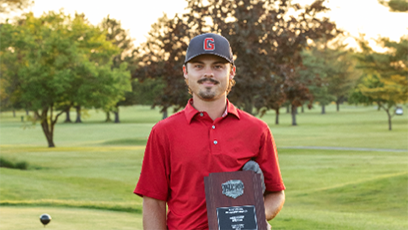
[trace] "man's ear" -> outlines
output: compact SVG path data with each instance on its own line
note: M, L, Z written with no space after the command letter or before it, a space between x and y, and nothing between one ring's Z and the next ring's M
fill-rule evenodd
M231 68L230 73L230 79L233 79L236 73L236 67L234 64Z
M186 79L187 77L187 69L186 65L183 65L183 74Z

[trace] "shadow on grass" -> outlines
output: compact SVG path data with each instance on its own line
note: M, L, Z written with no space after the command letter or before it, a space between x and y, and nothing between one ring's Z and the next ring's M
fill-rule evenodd
M119 139L107 141L103 142L102 145L141 145L145 146L147 143L147 139L145 138L133 138L129 139Z
M0 157L0 167L3 168L13 169L22 170L38 170L47 169L49 168L33 165L32 164L25 161L17 161L17 160L13 158L9 159L9 158Z
M8 168L13 169L27 170L29 166L28 162L26 161L17 161L13 159L9 159L2 157L0 157L0 167Z

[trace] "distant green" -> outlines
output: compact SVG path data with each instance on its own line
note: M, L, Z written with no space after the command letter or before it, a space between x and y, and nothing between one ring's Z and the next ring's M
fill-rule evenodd
M145 144L151 128L161 117L158 109L152 110L147 106L120 107L121 124L104 123L104 113L89 110L82 124L58 122L55 137L56 148L47 148L45 138L39 126L33 127L28 123L22 123L20 117L25 115L25 111L18 111L15 119L9 111L0 114L0 156L17 161L26 161L29 165L28 170L0 168L0 229L44 229L38 219L41 214L47 213L54 217L47 229L141 229L142 199L132 193L140 173ZM274 229L408 229L408 115L393 117L393 130L388 132L386 118L382 112L373 107L359 107L343 105L337 113L333 105L326 109L327 114L322 115L318 107L298 114L298 127L290 126L290 117L282 108L279 125L274 125L274 113L270 112L262 118L269 124L278 147L281 170L286 187L286 202L283 209L271 223ZM373 151L294 149L289 147L311 146L370 148ZM388 149L400 150L393 152Z

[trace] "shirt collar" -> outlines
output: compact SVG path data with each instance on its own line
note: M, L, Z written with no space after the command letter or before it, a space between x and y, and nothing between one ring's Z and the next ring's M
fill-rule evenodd
M184 110L185 115L188 122L191 123L192 119L196 116L195 115L199 113L201 111L199 111L193 107L192 102L193 104L193 100L191 97L188 102ZM228 99L227 100L227 104L225 114L224 112L223 117L225 117L229 114L231 114L235 116L239 119L240 119L237 108L231 103L230 103Z

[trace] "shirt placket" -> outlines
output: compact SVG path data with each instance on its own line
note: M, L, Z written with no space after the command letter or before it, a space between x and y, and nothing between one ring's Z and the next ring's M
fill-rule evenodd
M220 130L220 124L219 119L215 119L217 120L213 121L209 128L209 137L211 148L212 153L217 153L221 152L221 145L223 144L221 139Z

